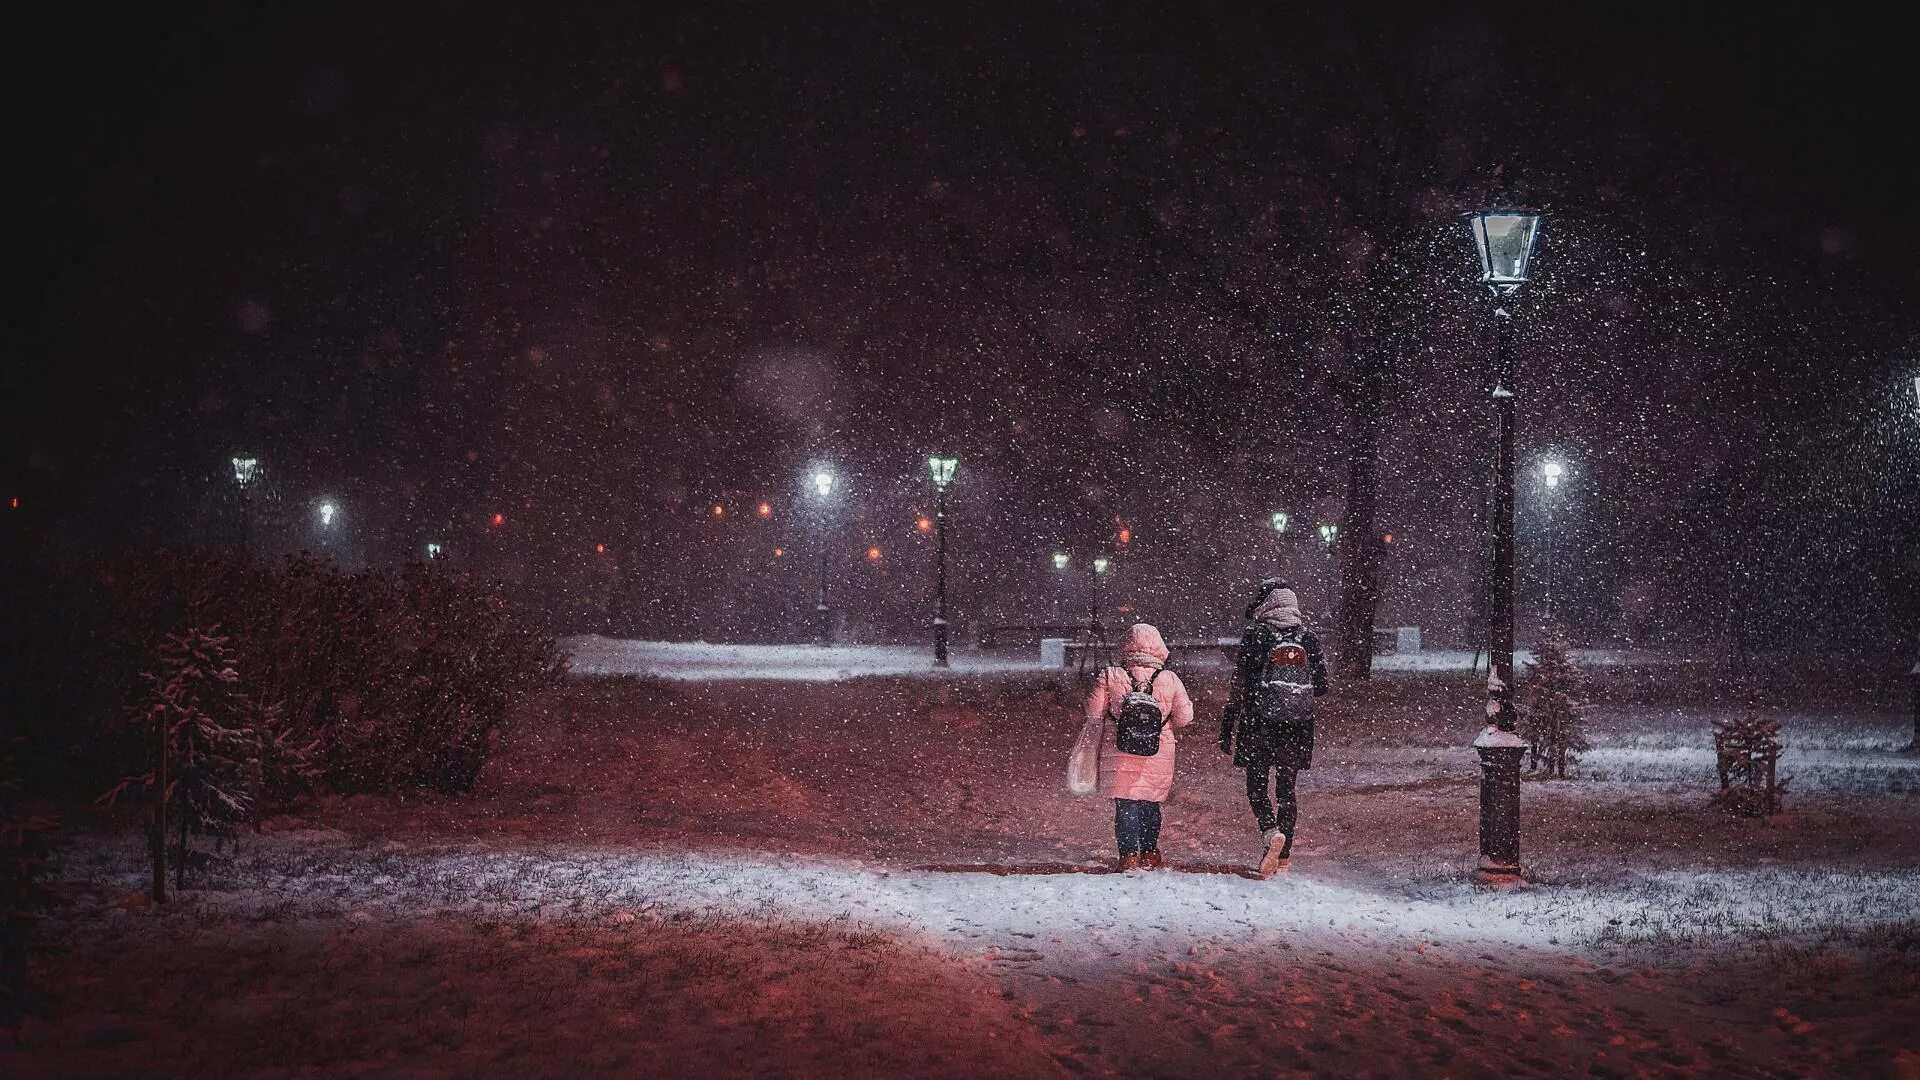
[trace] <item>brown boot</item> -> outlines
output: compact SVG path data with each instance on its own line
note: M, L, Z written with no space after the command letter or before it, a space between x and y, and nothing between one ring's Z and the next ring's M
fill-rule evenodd
M1142 860L1140 854L1128 854L1121 857L1118 866L1119 872L1125 873L1140 869L1142 864Z
M1141 854L1140 861L1142 868L1150 870L1163 868L1165 864L1163 857L1157 850L1148 850Z

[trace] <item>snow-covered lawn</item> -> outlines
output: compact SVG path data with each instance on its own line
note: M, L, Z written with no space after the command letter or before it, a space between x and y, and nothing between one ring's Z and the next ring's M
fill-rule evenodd
M756 680L830 682L870 676L928 676L1041 671L1038 647L1011 647L988 650L957 648L951 652L949 671L934 669L928 645L735 645L700 642L661 642L586 635L561 639L561 647L572 655L572 668L577 674L646 676L684 681ZM1376 656L1375 669L1384 672L1465 672L1485 663L1485 657L1466 650L1440 650ZM1591 666L1682 667L1707 662L1701 656L1683 651L1589 649L1574 651L1580 663ZM1218 666L1224 659L1203 650L1182 661L1204 667ZM1515 662L1526 663L1533 655L1524 651Z
M1534 885L1501 893L1471 887L1478 772L1466 745L1479 704L1471 676L1389 679L1328 703L1317 767L1303 778L1301 841L1289 876L1261 882L1247 872L1257 843L1239 786L1203 726L1181 745L1179 780L1166 812L1167 872L1109 873L1111 804L1065 795L1061 770L1078 721L1072 676L961 670L944 677L775 682L580 678L525 710L471 798L332 799L272 822L227 868L164 913L125 900L143 881L132 834L86 830L62 860L76 903L55 922L70 1018L35 1027L1 1069L25 1075L173 1073L228 1059L264 1076L289 1059L364 1075L689 1075L715 1071L801 1075L1215 1075L1594 1072L1610 1075L1892 1073L1920 1068L1908 1021L1920 992L1920 759L1898 753L1906 718L1871 701L1786 708L1788 813L1763 823L1710 812L1712 706L1625 691L1597 706L1586 778L1526 784L1524 849ZM1220 672L1194 672L1204 723L1217 716Z

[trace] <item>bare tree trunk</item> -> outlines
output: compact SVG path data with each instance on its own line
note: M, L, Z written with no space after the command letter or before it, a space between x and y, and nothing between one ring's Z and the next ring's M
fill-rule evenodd
M156 716L156 726L159 731L156 798L151 834L153 873L152 896L155 903L165 903L167 899L166 888L166 824L168 777L167 745L168 741L167 716Z

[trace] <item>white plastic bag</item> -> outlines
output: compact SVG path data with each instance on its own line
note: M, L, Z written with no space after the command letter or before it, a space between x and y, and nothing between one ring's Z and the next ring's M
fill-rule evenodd
M1098 758L1104 730L1104 717L1096 716L1087 721L1077 739L1069 759L1067 772L1068 790L1073 795L1089 795L1096 791L1098 783Z

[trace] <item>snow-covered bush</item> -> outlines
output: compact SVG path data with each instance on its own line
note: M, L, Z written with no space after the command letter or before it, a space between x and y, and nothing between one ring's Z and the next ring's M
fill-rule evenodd
M10 747L0 747L0 1027L16 1027L32 1006L28 983L29 957L40 912L50 903L51 893L42 879L48 868L49 837L57 823L52 818L33 813L26 803Z
M144 771L124 779L101 798L109 805L138 800L150 806L149 840L155 865L155 900L163 899L163 876L171 840L176 889L184 886L192 835L232 840L239 824L250 820L255 797L253 780L258 774L260 737L247 723L248 709L228 641L213 629L194 627L166 638L158 650L158 670L144 673L149 691L131 726L134 737L150 750Z
M1520 734L1529 744L1529 770L1544 767L1546 777L1565 779L1578 754L1590 747L1584 733L1584 716L1588 693L1585 675L1574 662L1563 627L1551 624L1537 649L1539 660L1528 664L1519 704Z
M146 691L139 680L154 642L184 625L220 626L228 639L262 753L252 779L267 807L312 790L367 792L422 785L450 791L470 789L486 759L494 731L524 694L554 683L565 667L549 636L508 607L495 589L463 573L432 564L399 571L343 572L324 560L301 557L266 566L225 554L157 550L85 563L49 565L29 620L31 698L46 710L45 720L26 732L42 781L57 787L100 787L144 768L144 750L113 717Z
M1764 817L1778 812L1782 796L1787 792L1788 778L1777 776L1777 762L1783 746L1778 737L1779 723L1761 718L1756 707L1750 706L1743 716L1727 720L1714 720L1713 729L1720 789L1712 798L1715 805L1737 816Z

